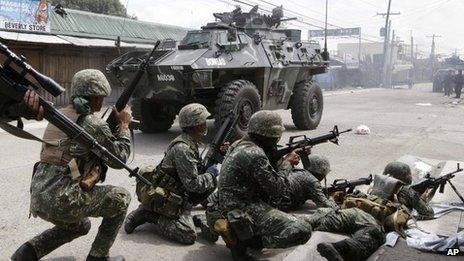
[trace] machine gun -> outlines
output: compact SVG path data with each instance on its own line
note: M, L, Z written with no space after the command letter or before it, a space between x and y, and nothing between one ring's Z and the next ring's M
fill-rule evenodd
M0 58L5 58L4 62L0 64L0 94L15 102L21 102L26 91L30 89L38 90L41 87L54 96L60 95L65 89L50 78L41 74L25 62L25 57L19 57L8 49L8 47L0 43ZM86 147L97 157L111 162L118 167L126 169L129 172L130 176L134 176L142 182L150 186L153 184L138 173L138 168L133 169L127 165L120 159L114 155L101 145L88 133L81 127L65 116L55 108L48 102L39 96L39 104L43 107L45 119L65 133L71 139Z
M138 84L140 80L145 72L151 57L153 57L154 54L161 42L159 39L155 44L155 45L151 52L143 62L139 65L138 70L136 74L133 78L131 82L124 90L116 102L115 105L116 110L119 112L125 108L128 103ZM114 112L112 112L106 120L110 128L114 132L117 125L117 121Z
M352 129L348 129L344 131L340 132L336 124L333 129L330 133L315 137L309 138L305 135L299 135L290 137L288 142L285 147L277 150L274 155L274 160L277 161L281 159L284 156L296 149L302 148L303 149L307 147L316 145L330 141L331 142L339 146L338 138L341 134L346 133L352 131ZM302 160L303 165L306 170L309 165L309 161L307 155L304 150L300 151L300 156Z
M347 194L352 194L357 186L364 185L370 185L370 184L373 180L372 174L371 174L366 178L361 178L353 180L340 179L336 179L330 186L323 189L323 190L326 195L330 195L336 192L343 192L345 196Z
M418 192L421 196L427 189L434 188L434 189L439 188L439 193L444 193L444 188L446 184L447 183L448 183L458 196L464 204L464 199L463 197L459 192L451 181L451 179L455 177L455 173L456 174L463 171L463 169L461 168L459 163L457 163L457 169L454 171L440 177L436 178L430 177L430 174L427 174L424 180L416 184L411 186L411 188Z

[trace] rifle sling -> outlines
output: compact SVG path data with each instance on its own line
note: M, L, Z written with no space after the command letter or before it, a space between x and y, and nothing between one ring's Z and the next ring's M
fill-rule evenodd
M0 121L0 128L13 135L20 138L36 141L46 144L50 146L55 146L55 147L60 145L60 141L52 142L46 141L42 139L41 139L34 135L22 129L2 121Z

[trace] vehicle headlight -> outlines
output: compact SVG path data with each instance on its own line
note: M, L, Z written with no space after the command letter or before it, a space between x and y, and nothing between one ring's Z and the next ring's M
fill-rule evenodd
M192 73L192 77L193 87L196 88L213 88L212 83L212 70L197 70Z

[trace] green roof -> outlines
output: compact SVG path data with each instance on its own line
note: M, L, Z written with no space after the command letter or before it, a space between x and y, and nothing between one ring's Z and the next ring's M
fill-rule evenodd
M81 37L108 39L116 40L117 36L121 36L121 40L126 42L143 43L152 43L156 40L160 40L168 38L179 40L183 38L189 29L176 26L148 22L144 22L127 18L113 16L82 11L70 9L66 9L67 14L64 18L52 11L51 14L51 34Z

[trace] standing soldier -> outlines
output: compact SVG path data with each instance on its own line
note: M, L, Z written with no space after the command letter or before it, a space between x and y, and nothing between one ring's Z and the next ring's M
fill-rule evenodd
M62 245L88 233L90 229L91 223L88 217L103 217L98 233L93 243L87 258L88 261L99 260L109 260L109 251L123 222L130 200L130 193L122 188L108 185L102 186L84 187L83 180L90 175L101 175L103 181L107 166L117 168L112 162L96 159L89 149L82 146L69 139L66 135L50 123L45 130L44 139L57 145L44 144L41 151L40 160L34 167L34 172L31 182L31 214L39 217L54 224L54 227L43 232L22 245L12 256L12 260L38 260ZM129 107L120 112L114 111L118 122L118 128L116 133L112 133L106 122L93 114L101 109L104 97L110 94L111 88L105 76L98 70L89 69L77 72L72 79L71 94L71 104L60 111L75 122L95 138L98 142L123 161L126 161L130 153L130 136L129 125L132 120ZM121 255L111 260L125 260Z
M144 174L149 176L155 186L149 187L137 183L137 193L141 206L127 216L124 228L127 233L132 233L136 227L147 222L154 223L157 227L159 234L165 237L187 245L193 244L196 239L195 227L191 215L191 209L193 200L197 204L204 199L215 190L217 183L216 179L218 171L215 165L208 167L205 172L199 153L198 147L202 137L206 135L207 131L206 119L211 115L202 104L193 103L182 108L179 113L179 124L184 132L170 143L163 159L153 172Z
M462 69L460 69L459 68L458 73L455 77L455 91L456 95L455 98L460 98L462 89L464 82L464 77L462 73Z
M448 70L448 74L445 75L443 81L444 92L444 96L450 96L451 94L452 89L452 85L454 81L453 76L453 71L454 70L450 69Z

